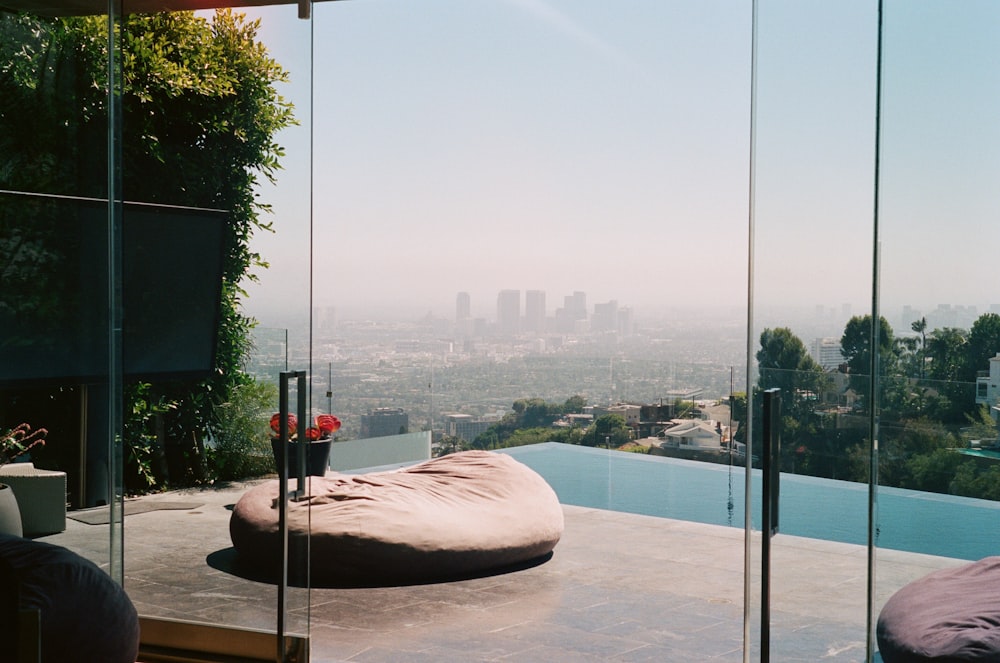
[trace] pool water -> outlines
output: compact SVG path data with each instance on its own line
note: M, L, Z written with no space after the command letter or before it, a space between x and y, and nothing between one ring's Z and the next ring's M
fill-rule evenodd
M743 528L745 469L740 467L550 443L501 450L540 473L556 491L561 503ZM878 547L972 560L1000 553L1000 502L891 488L878 490ZM781 533L862 545L867 543L868 486L864 484L782 473L780 481L779 525ZM753 526L760 529L760 471L752 470L751 477L754 499Z

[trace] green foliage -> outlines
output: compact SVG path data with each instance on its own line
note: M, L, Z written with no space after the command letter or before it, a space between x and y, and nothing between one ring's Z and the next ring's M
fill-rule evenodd
M760 337L760 348L756 354L759 372L758 385L759 389L780 388L782 393L783 411L791 415L805 417L813 405L802 402L815 397L825 386L826 378L823 370L808 353L802 341L787 328L764 329Z
M553 441L553 429L545 427L543 428L531 428L515 430L511 436L506 441L505 447L513 447L537 444Z
M976 464L972 462L964 462L957 467L948 492L957 495L1000 501L1000 466L994 465L986 469L977 468Z
M738 435L742 435L745 439L745 434L747 422L748 407L747 392L734 392L729 401L731 418Z
M436 457L442 456L461 451L467 450L471 448L471 444L460 437L448 435L444 435L439 441L437 448L434 451Z
M519 399L512 404L512 412L504 416L500 422L492 425L472 442L471 447L478 449L494 449L531 443L524 441L532 437L523 432L517 439L512 440L513 436L526 429L535 429L547 431L545 436L538 435L534 437L547 437L543 441L551 441L559 432L549 427L565 414L582 411L586 401L580 396L573 396L563 404L550 403L541 398ZM579 438L573 438L577 441L571 443L579 443Z
M851 386L865 405L869 404L871 395L872 355L872 338L878 336L878 370L879 375L892 374L895 370L898 349L895 343L891 327L884 317L879 318L878 330L874 328L872 316L853 316L846 325L841 340L841 348L847 364Z
M630 441L630 430L623 416L616 414L606 414L596 419L591 427L593 439L591 444L583 442L589 446L616 448L624 445ZM585 440L590 436L585 436Z
M964 364L960 375L960 379L970 383L975 382L978 371L987 369L989 365L989 359L995 356L1000 349L1000 315L993 313L988 313L979 317L974 323L969 333L964 355Z
M251 381L232 389L230 400L215 408L216 423L213 443L207 450L209 474L212 480L234 480L263 475L275 470L274 460L271 448L268 422L278 395L277 387L271 383Z
M126 387L123 397L128 409L124 414L123 438L125 453L125 489L132 493L148 491L157 487L163 478L164 470L164 453L158 429L164 415L176 409L177 405L174 401L154 394L151 385L147 383L135 383Z

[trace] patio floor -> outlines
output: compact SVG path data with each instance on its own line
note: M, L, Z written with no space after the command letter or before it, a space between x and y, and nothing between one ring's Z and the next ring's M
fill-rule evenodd
M288 597L290 631L302 633L310 622L311 661L323 661L743 661L743 530L565 505L566 532L550 559L529 569L477 579L403 587L290 590ZM234 555L228 535L229 512L247 485L220 489L185 490L139 498L142 508L125 518L125 587L141 614L274 631L278 590L273 584L248 579L231 572ZM866 554L863 547L778 534L773 540L771 659L777 661L865 661ZM881 549L878 556L879 606L902 584L937 569L962 561ZM108 560L108 527L68 520L66 532L40 539L68 547L103 565ZM752 660L757 660L759 610L751 613ZM759 596L759 555L755 552L753 584Z

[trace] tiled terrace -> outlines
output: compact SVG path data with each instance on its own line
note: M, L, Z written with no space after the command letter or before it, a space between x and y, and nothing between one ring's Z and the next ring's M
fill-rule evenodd
M743 530L579 507L565 506L566 531L552 558L537 566L507 574L447 583L388 588L314 589L311 594L311 648L313 661L742 661ZM228 532L230 509L246 486L225 489L189 490L140 498L200 507L152 511L125 516L125 586L141 614L274 630L276 590L271 584L246 579L225 570L233 557ZM775 567L772 612L771 659L777 661L863 661L865 656L865 550L858 546L778 535L773 545ZM878 569L888 594L906 581L958 561L881 550ZM108 528L69 520L66 532L42 540L70 547L101 562L107 560ZM294 625L304 624L305 591L293 590L288 597Z

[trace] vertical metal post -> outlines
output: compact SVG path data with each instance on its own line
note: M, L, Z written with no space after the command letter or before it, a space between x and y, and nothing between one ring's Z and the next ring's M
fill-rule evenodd
M774 388L763 392L763 404L762 497L762 533L761 614L760 637L761 661L765 663L769 662L770 636L771 539L778 531L779 480L780 474L780 424L781 402L780 389Z
M277 642L278 656L277 660L282 662L288 660L290 642L285 638L287 618L287 590L289 573L290 541L287 516L289 499L297 499L306 495L307 434L308 422L306 418L307 404L307 371L284 371L279 374L279 411L280 469L278 495L279 530L281 539L281 551L280 574L278 586ZM296 414L299 437L297 445L295 476L297 480L297 486L295 492L290 492L288 488L291 460L290 455L291 432L289 428L289 381L294 378L296 382Z
M295 376L297 380L297 415L299 431L299 438L296 473L296 490L294 494L294 499L299 499L305 497L306 493L305 481L307 461L307 448L309 441L307 434L308 422L306 418L307 407L307 388L305 371L296 371Z
M289 436L288 416L289 412L288 391L288 383L292 373L286 371L279 373L279 446L280 450L278 499L279 532L281 539L281 550L280 573L278 580L277 645L278 661L285 661L285 637L287 610L288 556L288 543L289 539L287 523L289 454L288 453Z

